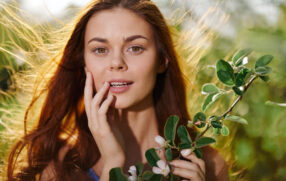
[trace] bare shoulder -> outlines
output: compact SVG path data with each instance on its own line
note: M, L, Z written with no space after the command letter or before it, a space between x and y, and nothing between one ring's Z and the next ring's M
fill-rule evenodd
M229 180L228 175L228 167L226 162L224 159L217 150L211 147L207 146L207 147L202 148L203 154L203 159L205 162L207 172L206 173L206 180L215 181L219 180L220 181L227 181Z
M56 175L55 166L53 161L51 161L43 171L40 175L40 176L39 180L42 181L52 181L56 180ZM70 148L70 147L71 146L67 145L63 147L59 150L59 161L63 161L64 158L66 154Z

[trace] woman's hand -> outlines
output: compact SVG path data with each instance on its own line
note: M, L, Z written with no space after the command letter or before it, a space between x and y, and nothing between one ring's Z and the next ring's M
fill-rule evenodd
M114 99L113 95L109 95L105 98L108 93L109 87L109 83L105 82L102 88L98 90L95 96L93 98L93 80L92 76L90 72L86 72L86 82L84 92L84 100L85 108L88 120L88 124L89 128L98 147L102 157L104 165L103 171L109 172L110 169L114 167L123 167L125 160L125 155L123 149L114 135L110 126L107 120L107 114L108 110Z
M196 156L193 152L190 154L186 155L186 156L182 154L184 158L185 158L191 161L181 160L174 160L171 162L170 163L172 166L172 173L176 175L184 178L188 180L195 181L205 181L205 164L203 160L196 157Z

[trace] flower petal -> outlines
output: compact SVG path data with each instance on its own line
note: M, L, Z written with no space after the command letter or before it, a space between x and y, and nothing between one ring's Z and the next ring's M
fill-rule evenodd
M162 174L162 169L158 167L153 167L152 170L153 173L158 174Z
M158 160L157 162L157 166L162 169L165 169L166 167L166 162L163 160Z
M128 181L136 181L137 177L138 176L133 175L128 177Z
M169 174L170 170L168 169L164 169L162 172L162 173L165 177Z
M163 137L158 135L158 136L155 137L155 141L161 146L163 147L165 144L165 139Z
M132 173L135 173L136 175L136 168L133 164L131 167L130 165L128 172L133 175Z

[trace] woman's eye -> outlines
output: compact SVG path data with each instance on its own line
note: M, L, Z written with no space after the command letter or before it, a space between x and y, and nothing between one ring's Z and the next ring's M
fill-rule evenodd
M107 49L103 48L95 48L93 51L94 53L99 54L103 54L107 53Z
M129 48L128 47L128 51L130 51L132 53L140 53L145 49L143 47L137 46L133 46Z

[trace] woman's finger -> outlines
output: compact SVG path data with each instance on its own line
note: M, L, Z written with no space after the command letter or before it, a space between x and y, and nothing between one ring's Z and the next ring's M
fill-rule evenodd
M113 101L114 97L112 95L108 95L107 99L104 100L100 107L98 111L98 115L100 119L99 120L101 125L109 126L106 120L106 115L108 111L109 107Z
M90 111L90 106L93 94L93 88L91 76L90 72L86 72L86 78L84 92L84 103L86 112L88 117L89 117Z
M192 152L191 154L185 155L182 154L183 157L193 162L194 163L198 164L204 174L205 174L206 170L205 169L205 162L201 159L196 156L195 153Z
M172 168L172 173L176 175L187 179L191 179L193 181L205 181L205 179L201 172L199 172L183 168L173 167Z
M91 103L93 108L99 109L100 104L101 104L103 99L109 88L109 83L107 82L105 82L102 88L97 92L92 101L92 103Z
M198 172L202 172L203 174L203 172L199 165L195 163L189 161L183 160L172 160L174 161L170 162L171 165L175 167L180 168L188 169Z

